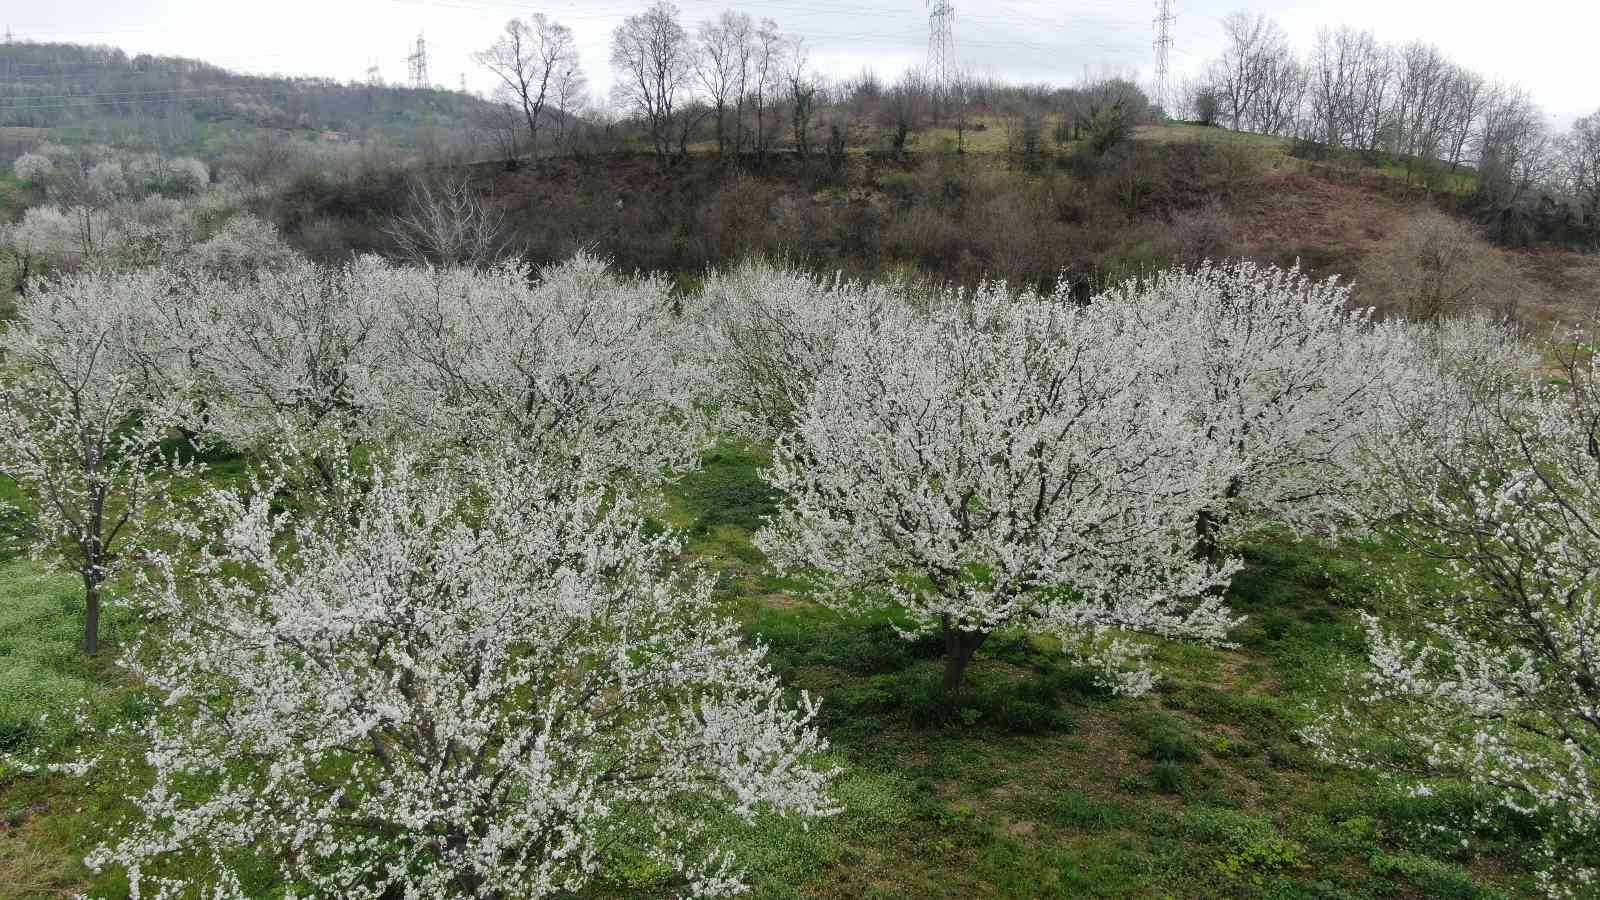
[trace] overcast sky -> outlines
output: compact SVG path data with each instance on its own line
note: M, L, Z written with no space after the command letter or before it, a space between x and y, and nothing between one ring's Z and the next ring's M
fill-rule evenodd
M469 90L488 91L492 81L472 61L470 52L488 45L507 19L542 11L574 29L591 83L602 96L610 83L609 33L622 18L643 9L646 0L565 0L539 5L492 0L276 0L246 3L222 0L44 0L24 4L18 0L0 23L23 39L111 44L130 51L193 56L240 71L361 79L374 62L389 82L406 79L405 58L419 31L426 36L432 81L455 88L464 74ZM1600 108L1600 79L1593 76L1600 22L1600 0L1523 0L1510 4L1432 0L1256 0L1175 0L1173 70L1179 76L1195 72L1221 49L1220 17L1240 8L1267 13L1279 22L1302 52L1311 45L1318 26L1348 24L1371 29L1391 43L1423 38L1484 75L1524 85L1559 125ZM1150 78L1154 0L1051 2L1038 0L956 0L955 47L961 68L1014 80L1068 83L1086 74L1121 73ZM784 32L805 36L817 70L841 78L869 67L884 77L925 61L928 13L923 0L746 0L733 8L776 20ZM731 4L709 0L679 0L683 22L690 28Z

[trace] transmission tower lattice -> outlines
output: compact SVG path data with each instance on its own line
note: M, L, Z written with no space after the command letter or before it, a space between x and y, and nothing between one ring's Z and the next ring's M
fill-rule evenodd
M416 88L427 88L430 83L429 79L426 46L423 34L419 33L416 42L414 52L407 57L409 75L412 86Z
M1171 28L1176 19L1173 9L1173 0L1156 0L1157 14L1154 21L1155 31L1154 49L1156 54L1154 91L1156 100L1166 115L1172 116L1170 76L1170 52L1173 41Z
M929 19L928 74L938 95L942 97L949 95L954 79L955 60L953 32L954 8L948 0L926 0L931 11Z

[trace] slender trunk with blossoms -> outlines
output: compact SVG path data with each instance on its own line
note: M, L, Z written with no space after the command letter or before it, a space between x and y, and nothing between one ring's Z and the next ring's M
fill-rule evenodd
M178 405L147 393L131 348L148 342L144 312L172 286L163 274L151 272L128 276L87 273L40 285L20 306L16 320L0 337L0 476L12 481L26 502L27 542L36 554L63 560L82 578L85 601L84 648L90 655L98 651L102 600L106 581L131 564L131 552L146 535L149 527L172 508L172 483L195 473L198 464L184 460L166 443L171 425L181 417Z

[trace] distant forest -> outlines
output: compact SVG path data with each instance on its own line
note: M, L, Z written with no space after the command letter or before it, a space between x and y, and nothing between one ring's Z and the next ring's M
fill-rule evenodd
M118 48L60 43L13 42L0 44L0 128L79 130L87 137L143 138L168 146L204 147L215 134L245 126L337 132L351 137L380 135L400 145L413 145L429 132L448 134L489 110L490 103L458 91L338 82L327 78L244 75L195 59L142 54L131 56Z

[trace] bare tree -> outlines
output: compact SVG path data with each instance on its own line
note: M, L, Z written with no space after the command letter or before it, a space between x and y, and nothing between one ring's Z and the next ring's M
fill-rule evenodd
M1456 171L1462 162L1464 153L1482 116L1488 92L1486 83L1482 76L1464 68L1458 67L1451 82L1450 115L1447 138L1447 154L1451 172Z
M752 18L747 14L730 11L723 12L719 19L705 22L700 25L698 51L695 57L695 74L714 111L719 156L727 153L727 113L730 102L735 106L734 121L740 124L750 62L750 44L753 27ZM737 154L739 141L736 135L734 148Z
M1223 56L1211 65L1211 80L1219 92L1233 129L1240 130L1248 125L1250 116L1273 80L1274 70L1286 59L1292 63L1286 36L1279 26L1264 15L1252 15L1241 12L1228 15L1222 22L1227 44Z
M1504 210L1515 204L1543 173L1548 147L1548 137L1541 112L1524 90L1498 86L1492 89L1484 108L1484 116L1478 143L1478 186L1480 197L1491 206Z
M772 135L766 124L769 109L776 105L775 98L782 93L781 74L781 61L784 39L773 19L763 19L754 35L752 51L750 88L755 122L754 147L759 165L763 164L769 151Z
M1408 185L1417 167L1424 169L1439 156L1450 111L1449 101L1453 94L1455 69L1435 46L1415 41L1399 51L1398 73L1391 116L1390 151L1405 156Z
M1247 111L1247 129L1262 134L1288 134L1298 126L1307 85L1307 70L1291 53L1284 43L1260 59L1258 66L1259 88L1253 106Z
M573 67L557 74L553 90L553 100L557 128L556 145L564 145L568 139L572 119L582 111L588 103L588 80L579 66Z
M1514 268L1467 223L1431 209L1402 222L1377 251L1363 263L1360 274L1361 303L1399 312L1414 321L1432 321L1446 316L1513 303L1524 288Z
M390 220L385 229L405 258L422 265L458 265L484 267L505 257L508 243L502 211L483 205L467 175L457 178L432 181L425 179L413 179L406 212Z
M889 89L885 111L885 123L893 128L892 151L896 158L903 158L910 132L915 128L928 103L931 93L926 79L920 71L911 68Z
M1308 94L1309 114L1315 123L1315 132L1330 149L1351 141L1354 129L1351 119L1358 87L1362 41L1372 41L1372 34L1345 27L1336 32L1324 28L1319 30L1308 67Z
M490 49L473 54L476 61L500 78L503 88L521 108L530 136L530 152L537 154L540 119L557 83L579 71L579 60L571 30L541 14L534 14L527 23L515 18L508 22L502 35Z
M517 167L521 148L520 135L524 128L519 111L509 103L495 103L484 106L475 116L475 124L487 137L508 170Z
M647 126L657 158L665 163L671 153L680 98L691 72L693 61L693 46L688 34L679 22L677 7L665 0L660 0L644 13L628 17L613 33L611 61L619 80L613 90L619 105L636 110Z
M1559 159L1560 163L1559 180L1564 191L1571 197L1593 239L1600 239L1600 110L1593 114L1576 120L1571 130L1561 141Z
M807 72L809 57L802 38L796 37L789 43L784 62L784 76L788 89L796 150L802 160L810 158L809 132L819 86L816 76Z

